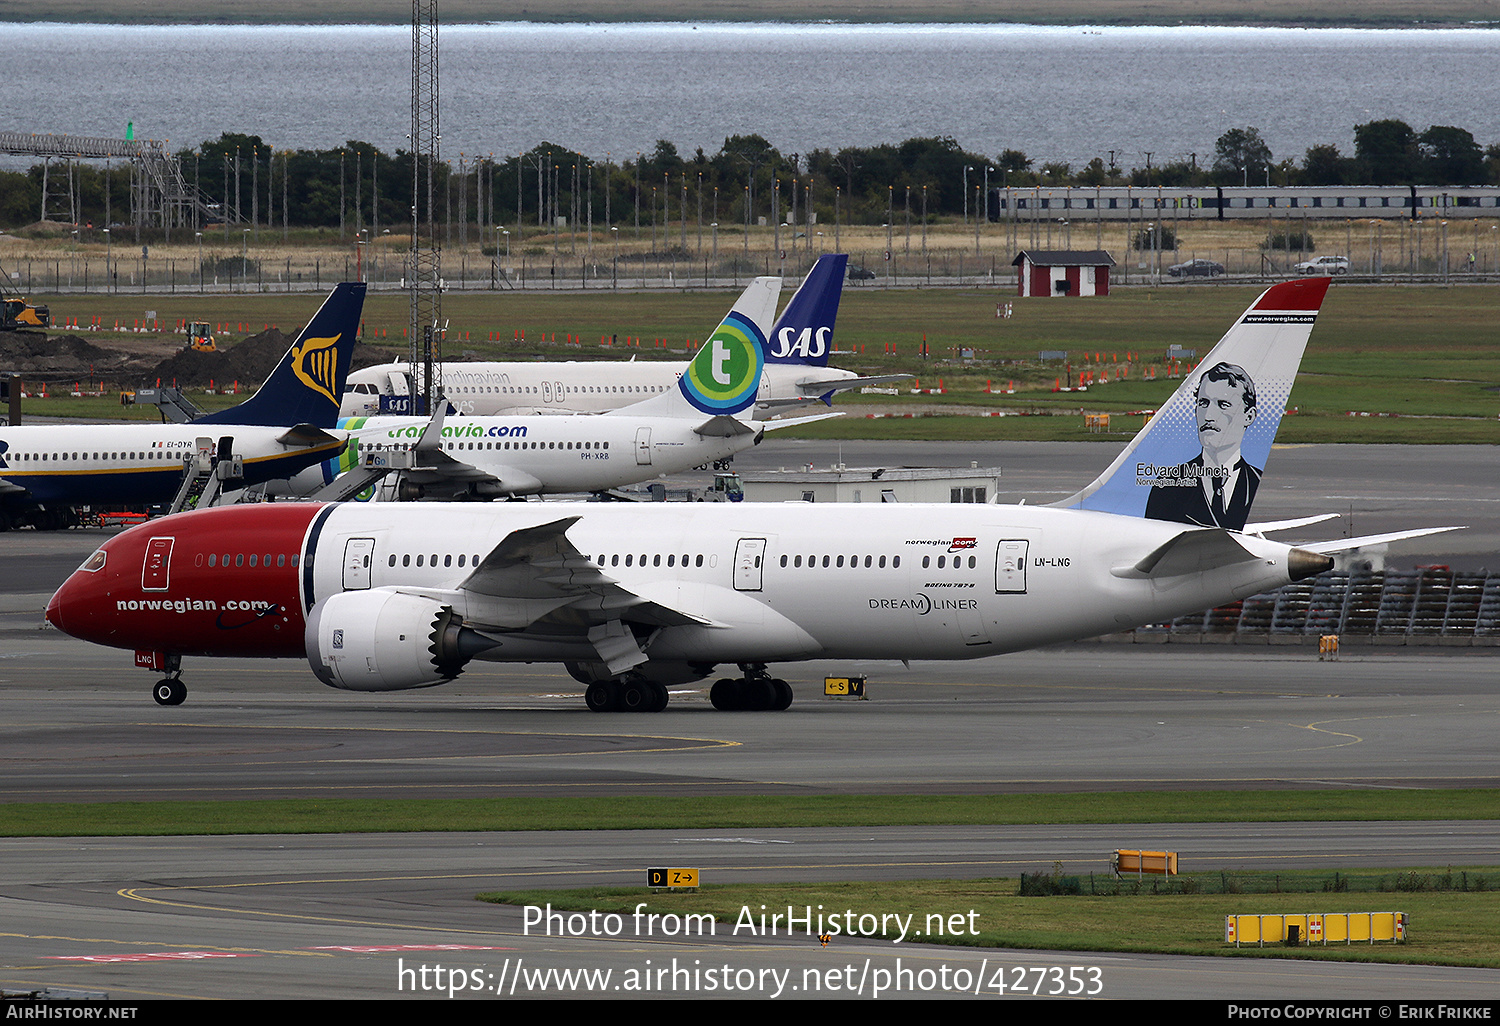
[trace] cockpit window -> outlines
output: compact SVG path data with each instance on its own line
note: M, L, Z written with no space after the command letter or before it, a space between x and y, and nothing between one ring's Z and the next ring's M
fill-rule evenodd
M79 569L86 572L96 572L104 567L106 560L106 553L102 548L94 552L89 558Z

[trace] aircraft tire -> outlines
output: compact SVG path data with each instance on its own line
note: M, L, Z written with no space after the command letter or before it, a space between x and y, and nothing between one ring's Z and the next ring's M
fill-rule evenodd
M651 707L654 703L654 696L647 682L642 681L626 680L617 686L619 698L618 706L621 710L629 712L640 712L651 711Z
M649 686L651 695L651 701L647 711L655 713L663 711L667 708L669 701L668 691L665 685L657 682L650 682Z
M618 708L619 696L619 686L611 682L596 682L589 685L585 694L585 701L590 711L601 712L611 711Z
M186 697L186 687L180 681L168 678L158 681L153 690L153 697L157 704L164 706L174 706L182 704Z
M793 701L794 696L792 688L784 679L774 679L770 682L775 692L775 699L770 708L774 711L783 711L789 708Z
M713 685L710 694L711 702L716 709L723 711L732 711L741 708L739 681L731 678L722 678Z
M744 680L741 687L742 698L740 708L755 711L770 711L776 707L777 693L771 678L758 677Z

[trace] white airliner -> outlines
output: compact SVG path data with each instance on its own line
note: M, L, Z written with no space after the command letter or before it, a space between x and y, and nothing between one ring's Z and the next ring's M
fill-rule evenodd
M399 506L276 504L203 510L132 529L104 543L53 597L46 613L53 625L78 638L135 651L138 666L167 672L153 694L164 705L183 701L183 655L307 658L315 676L333 687L366 692L418 688L454 680L472 660L561 662L585 687L591 709L661 710L670 685L703 679L719 664L737 664L741 676L716 682L710 696L719 709L779 709L791 704L791 687L769 673L768 664L818 658L962 659L996 654L1158 622L1278 587L1332 568L1327 552L1368 544L1364 538L1296 547L1265 539L1264 533L1308 522L1234 527L1196 524L1195 493L1220 516L1264 459L1329 279L1276 284L1253 304L1109 470L1085 490L1057 507L888 504L541 504ZM1170 490L1176 501L1147 515L1156 489Z
M465 416L526 415L541 413L598 413L627 406L652 396L671 392L688 365L680 361L619 361L483 362L443 363L441 374L442 387L452 407ZM827 400L834 392L902 379L908 375L864 377L828 366L847 255L830 253L819 258L768 338L768 354L758 382L757 403L769 410L802 401ZM392 412L404 412L412 394L421 392L419 375L415 381L407 363L386 363L351 373L341 407L341 417L373 416L382 412L382 404Z
M405 471L378 494L383 498L450 500L600 491L723 460L758 443L766 430L832 415L769 422L741 420L739 416L752 406L782 279L756 278L668 392L601 415L471 417L422 419L389 417L347 418L339 423L352 437L348 449L335 459L301 473L289 483L292 494L308 495L373 452L414 449L417 468ZM840 279L830 281L836 303Z
M204 448L243 456L244 480L251 485L289 476L338 455L346 443L343 433L335 431L338 403L356 337L366 286L360 282L337 285L256 395L239 405L186 424L28 425L0 428L0 528L28 524L55 529L77 523L76 506L169 504L183 481L185 462Z

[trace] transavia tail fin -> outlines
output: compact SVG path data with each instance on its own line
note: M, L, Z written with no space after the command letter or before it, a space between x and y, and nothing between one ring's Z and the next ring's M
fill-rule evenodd
M848 254L826 254L820 256L776 322L769 336L767 362L826 366L833 347L832 340L848 258Z
M1100 477L1076 495L1054 505L1241 531L1245 524L1303 353L1330 279L1322 277L1278 283L1258 298Z
M705 341L678 380L677 387L636 404L607 413L603 416L694 417L705 413L711 416L737 414L754 404L766 359L766 341L781 289L781 279L776 277L754 278L710 337Z
M365 283L338 284L258 391L252 397L239 405L198 419L195 423L210 423L288 427L303 423L325 428L335 428L339 417L339 407L356 339L366 290Z

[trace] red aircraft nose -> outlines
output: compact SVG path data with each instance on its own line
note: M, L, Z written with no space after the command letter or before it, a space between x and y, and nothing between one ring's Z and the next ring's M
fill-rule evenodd
M89 640L99 640L86 633L90 611L99 604L107 587L103 572L107 559L105 549L95 551L85 563L68 578L49 600L46 612L46 619L58 629L73 636Z
M66 582L50 599L46 609L46 619L56 628L66 632L62 615L63 595L68 586Z

